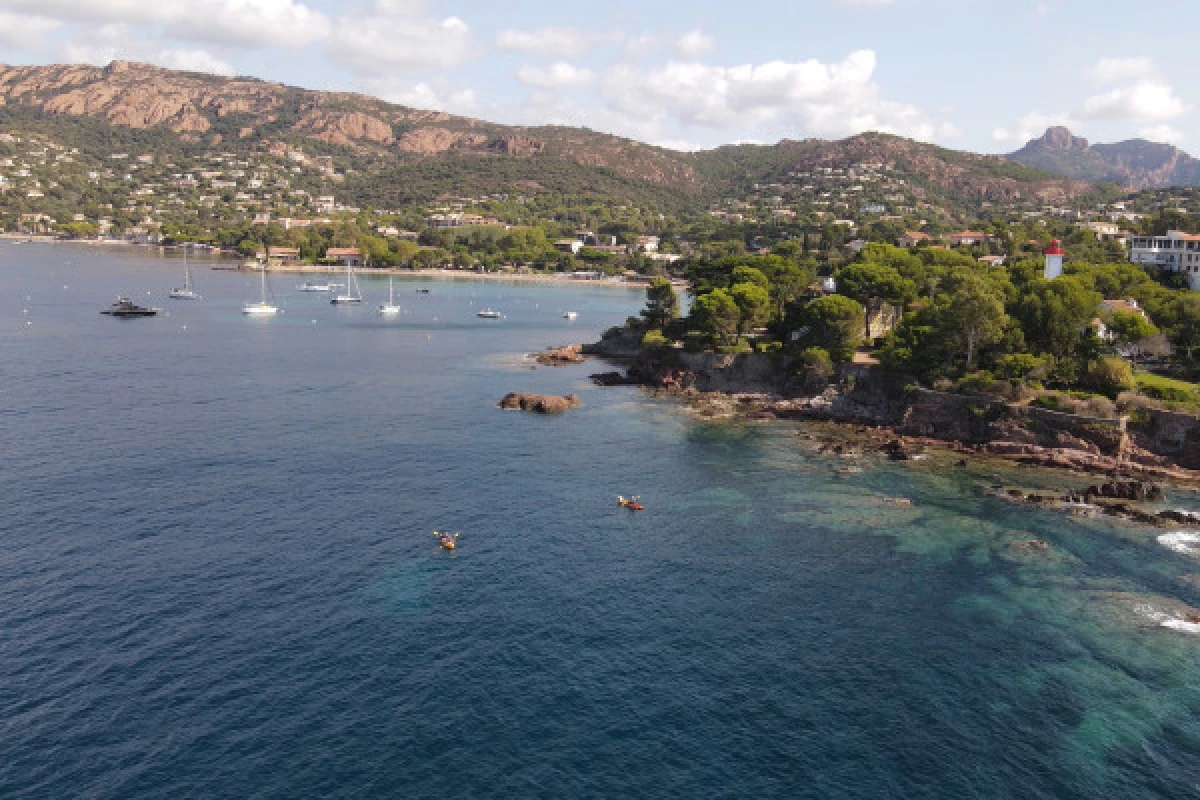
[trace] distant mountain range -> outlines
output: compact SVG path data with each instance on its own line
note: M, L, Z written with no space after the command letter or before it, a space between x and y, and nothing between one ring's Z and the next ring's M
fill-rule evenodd
M1019 150L1009 155L1009 159L1033 168L1076 179L1094 182L1108 182L1134 189L1200 185L1200 161L1172 145L1139 139L1133 139L1111 144L1090 144L1086 139L1074 136L1066 127L1050 127L1043 136L1032 140Z
M679 152L581 128L554 126L510 126L438 112L408 108L359 94L308 90L244 77L231 78L169 70L146 64L117 61L103 67L64 65L0 67L0 130L41 132L105 161L115 149L158 153L177 159L221 152L284 151L295 146L337 158L343 173L338 192L360 202L385 207L488 192L545 193L615 202L701 208L720 198L741 197L759 185L804 182L795 176L826 168L850 168L862 163L882 163L911 188L920 202L967 210L994 202L1062 203L1093 189L1089 183L1042 172L1064 172L1053 159L1034 170L1008 158L955 151L894 136L870 133L838 141L784 141L772 146L738 145L695 153ZM1074 155L1075 140L1067 134L1066 146L1051 150Z

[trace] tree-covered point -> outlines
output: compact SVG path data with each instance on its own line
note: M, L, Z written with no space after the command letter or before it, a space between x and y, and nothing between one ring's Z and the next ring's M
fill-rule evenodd
M870 346L871 316L887 304L898 311L899 321L873 348L883 368L931 385L955 381L966 387L990 386L997 380L1013 385L1047 386L1111 394L1133 388L1127 364L1172 353L1177 374L1195 373L1200 342L1200 294L1170 287L1157 275L1129 262L1069 262L1062 277L1045 280L1040 256L1030 256L1006 266L987 264L965 253L936 248L904 249L874 242L832 274L832 286L817 280L817 261L796 247L767 255L732 255L691 261L687 269L693 301L690 315L675 322L665 281L650 288L644 322L665 334L655 342L674 339L679 346L705 346L726 351L751 349L783 350L810 376L828 371L822 364L849 362L857 349Z

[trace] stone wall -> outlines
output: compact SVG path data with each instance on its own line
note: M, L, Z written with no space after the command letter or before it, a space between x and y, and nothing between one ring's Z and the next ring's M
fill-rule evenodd
M1132 415L1130 427L1131 436L1137 445L1155 454L1169 458L1181 466L1191 469L1200 469L1200 416L1166 411L1141 411Z

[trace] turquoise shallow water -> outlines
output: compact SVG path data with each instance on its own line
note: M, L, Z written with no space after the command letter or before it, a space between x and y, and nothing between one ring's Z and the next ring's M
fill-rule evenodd
M276 320L244 320L237 309L258 292L252 276L196 270L203 303L167 305L180 262L133 251L0 243L0 438L5 492L0 497L0 795L7 797L563 797L1191 797L1200 792L1200 636L1162 625L1200 602L1200 557L1163 546L1155 532L1011 506L982 492L990 483L1052 484L1062 477L989 465L956 470L944 459L898 465L864 458L862 474L842 474L846 461L817 453L795 426L701 422L633 388L596 389L585 378L597 366L530 370L525 352L591 337L635 311L642 297L624 290L431 281L397 284L405 315L387 322L373 314L387 283L365 280L366 307L346 310L292 290L301 278L272 278L286 313ZM510 390L580 392L584 407L556 419L498 411L494 402ZM121 322L96 313L118 292L145 293L169 316ZM439 552L429 531L448 526L463 531L458 552ZM638 516L615 507L614 495L639 493L649 508ZM481 305L505 312L499 323L474 318ZM1051 543L1047 554L1020 548L1030 537ZM1200 509L1195 495L1175 494L1172 505Z

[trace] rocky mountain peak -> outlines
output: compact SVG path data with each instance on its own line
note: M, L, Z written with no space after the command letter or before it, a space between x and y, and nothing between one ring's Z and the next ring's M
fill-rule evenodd
M1039 144L1047 148L1057 150L1086 150L1089 145L1087 138L1075 137L1066 126L1053 126L1048 128L1043 136L1030 142L1029 144Z

